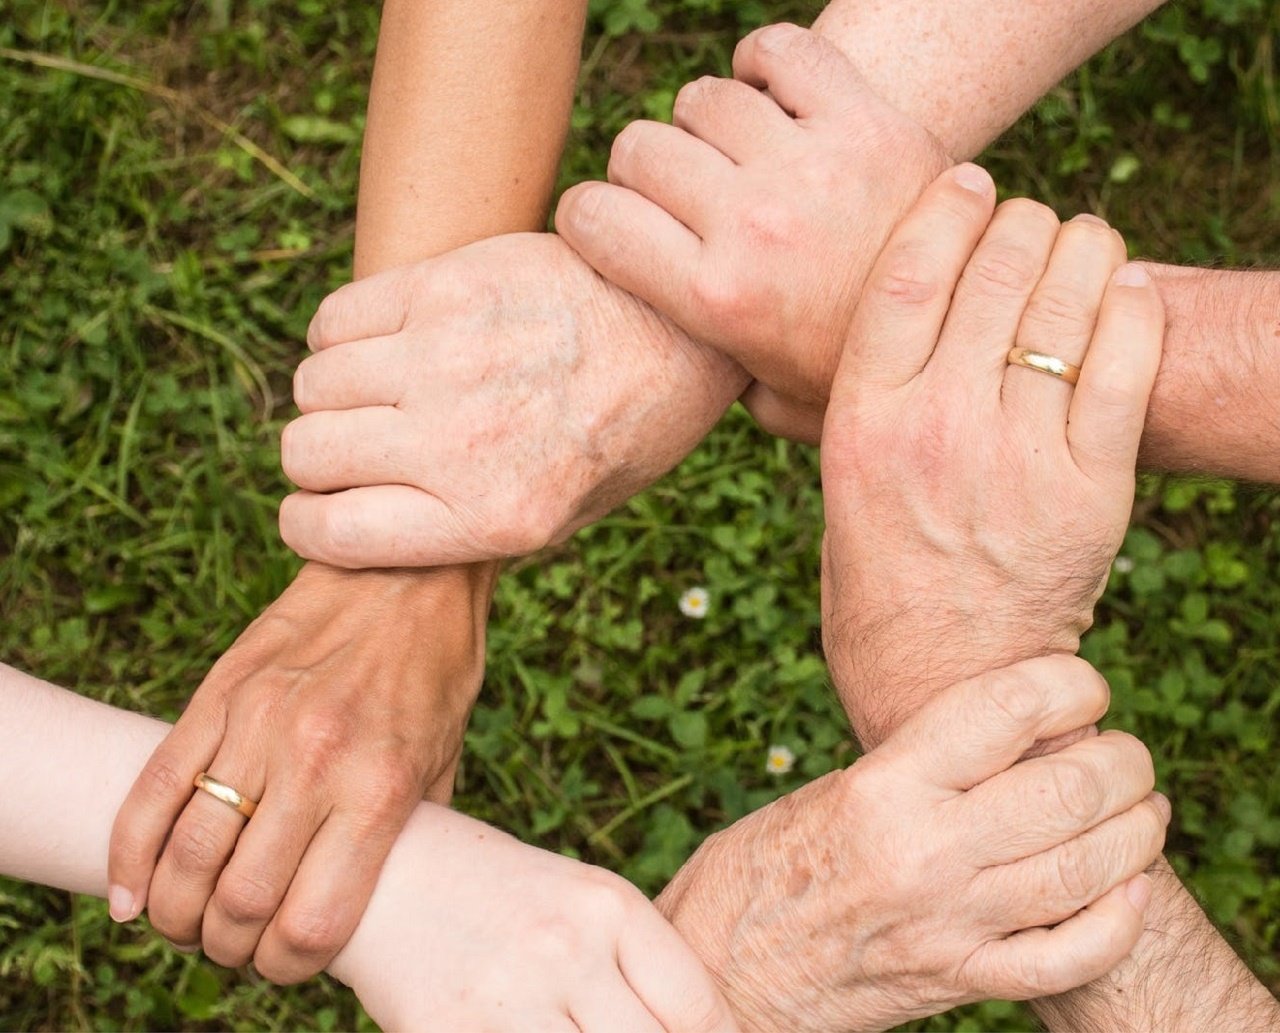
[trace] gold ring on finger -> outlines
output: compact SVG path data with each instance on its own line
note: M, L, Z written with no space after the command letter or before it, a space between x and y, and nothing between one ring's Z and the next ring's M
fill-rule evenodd
M212 777L206 772L201 772L194 780L194 787L205 792L226 804L247 818L252 818L258 804L251 800L232 787Z
M1057 357L1022 347L1015 347L1008 353L1007 364L1018 365L1053 376L1073 385L1077 384L1081 368Z

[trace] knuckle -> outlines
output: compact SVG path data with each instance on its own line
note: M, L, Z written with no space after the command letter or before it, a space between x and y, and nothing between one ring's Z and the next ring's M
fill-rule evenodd
M291 730L291 758L296 775L304 781L318 777L325 772L346 749L350 740L350 724L344 715L328 710L322 709L303 713L296 720Z
M686 83L676 94L673 109L674 118L678 122L683 121L684 117L708 103L717 89L718 81L714 76L705 75Z
M1096 898L1098 888L1094 865L1082 846L1077 841L1067 844L1058 851L1054 863L1054 878L1061 892L1072 906L1082 906Z
M275 914L282 897L270 880L264 877L229 871L219 880L214 899L219 909L234 923L244 925L265 924Z
M224 858L224 853L220 838L211 828L199 821L183 821L173 831L168 847L168 851L173 864L179 871L189 875L204 875L219 868Z
M312 318L307 331L307 344L314 351L333 343L334 332L343 306L340 290L332 293L322 300Z
M784 201L770 198L761 198L743 209L739 216L739 238L749 246L772 250L791 249L798 245L804 237L802 221L793 207Z
M1010 728L1022 728L1033 725L1043 713L1045 694L1042 682L1034 674L1019 667L1001 669L989 675L988 691L992 705L997 715Z
M872 278L869 289L890 303L914 308L929 303L938 297L942 284L942 276L937 263L920 244L893 248Z
M1023 297L1034 287L1042 270L1041 264L1026 247L1012 242L1000 241L979 250L966 269L964 276L982 292L1000 297Z
M190 794L195 773L188 774L180 770L163 757L153 757L147 764L139 775L138 784L145 798L153 800L169 800L176 797L185 797Z
M366 788L365 797L372 801L373 810L384 817L399 816L405 813L406 805L421 798L424 789L422 776L417 765L406 755L382 756L366 765L365 782Z
M1072 826L1078 828L1090 826L1096 818L1103 800L1102 788L1093 770L1074 759L1059 755L1050 766L1049 789L1052 795L1052 805L1065 816Z
M1092 324L1094 317L1094 306L1077 290L1062 284L1044 283L1034 293L1026 309L1025 320L1035 328L1059 328L1065 325L1075 327Z
M294 906L283 909L276 917L276 932L280 942L287 953L294 957L325 958L333 955L343 946L344 936L336 915L332 910L306 906Z
M318 511L315 539L325 560L336 565L350 567L359 566L358 558L364 539L361 533L355 510L342 501L344 495L330 497L329 503Z
M1016 223L1019 228L1032 229L1038 226L1043 229L1048 229L1055 233L1059 230L1061 224L1055 212L1046 205L1028 198L1016 198L1003 202L998 208L998 214L1002 220Z

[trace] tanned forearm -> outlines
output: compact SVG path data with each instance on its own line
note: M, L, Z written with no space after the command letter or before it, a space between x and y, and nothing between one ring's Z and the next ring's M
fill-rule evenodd
M1141 458L1145 467L1176 472L1202 473L1280 484L1280 272L1206 270L1147 265L1161 291L1168 317L1164 356L1148 417Z
M363 150L356 235L356 277L412 263L489 236L543 228L568 126L585 18L586 0L507 0L492 5L461 0L389 0L384 5Z

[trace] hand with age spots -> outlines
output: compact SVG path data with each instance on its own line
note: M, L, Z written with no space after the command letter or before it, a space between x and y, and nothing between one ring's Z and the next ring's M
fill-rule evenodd
M1140 935L1150 886L1142 872L1161 852L1170 804L1153 790L1152 758L1138 740L1122 733L1078 734L1104 713L1109 697L1104 679L1078 658L1054 657L1026 662L947 689L877 748L846 770L832 773L750 815L703 843L656 903L709 967L746 1030L875 1031L984 998L1025 999L1064 991L1103 975L1123 959ZM1056 753L1017 763L1034 745L1076 733L1077 741Z

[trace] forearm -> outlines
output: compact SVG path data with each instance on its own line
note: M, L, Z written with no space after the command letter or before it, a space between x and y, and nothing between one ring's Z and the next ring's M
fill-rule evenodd
M1146 931L1129 957L1107 976L1075 991L1034 1002L1034 1009L1049 1029L1067 1029L1081 1033L1146 1033L1151 1030L1194 1032L1225 1028L1242 1033L1264 1033L1280 1029L1280 1005L1234 953L1163 858L1150 869L1154 889L1146 913Z
M104 898L107 886L107 849L113 818L148 757L170 730L169 724L135 713L118 709L55 686L0 663L0 738L7 746L0 754L0 781L23 790L0 793L0 875ZM423 803L391 851L369 908L348 949L338 956L329 969L345 981L366 971L361 954L374 929L394 928L396 883L441 844L432 840L431 822L421 820L431 809ZM448 839L447 828L434 838Z
M356 237L355 271L358 277L414 262L473 241L509 232L542 229L569 121L587 0L508 0L500 4L477 5L463 0L389 0L384 6L363 149Z
M1161 292L1168 316L1163 361L1148 415L1141 459L1145 467L1176 472L1202 473L1267 482L1280 482L1280 273L1206 270L1148 264Z
M1001 0L832 0L813 27L838 44L852 59L874 91L935 135L956 161L974 157L1056 83L1101 48L1162 4L1162 0Z
M384 5L362 157L355 248L355 276L360 277L425 259L487 236L542 227L567 126L578 62L586 0L521 0L478 9L464 0L390 0ZM483 629L498 569L493 563L437 571L354 574L310 564L337 591L348 591L374 577L403 595L407 613L416 614L424 635L442 635L441 625L430 616L451 606L471 615L475 665L472 677L432 680L433 691L445 696L453 709L471 709L483 667ZM447 787L438 787L432 799L448 799Z

